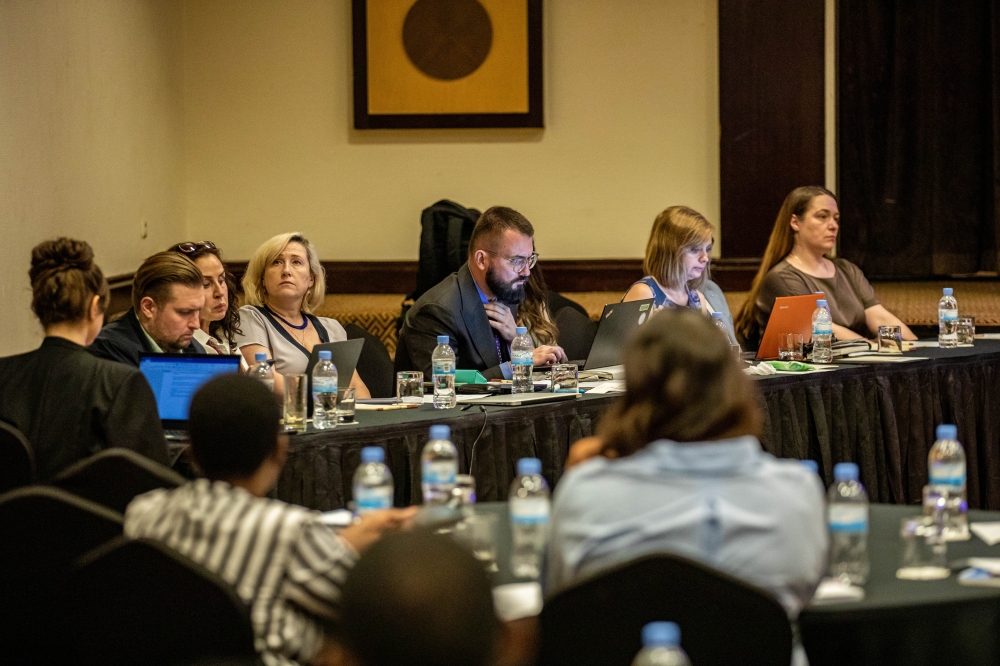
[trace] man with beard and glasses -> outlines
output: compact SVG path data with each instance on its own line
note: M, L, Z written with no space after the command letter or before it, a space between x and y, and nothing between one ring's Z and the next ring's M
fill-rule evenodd
M466 264L420 297L409 311L400 333L395 362L396 370L420 370L429 381L431 374L431 357L439 336L447 335L456 354L458 368L479 370L487 379L513 377L510 365L510 344L515 335L517 308L524 298L524 286L539 256L534 252L532 224L522 215L507 207L492 207L484 212L476 223L470 239ZM565 361L567 356L559 346L541 345L534 350L534 364L538 366Z

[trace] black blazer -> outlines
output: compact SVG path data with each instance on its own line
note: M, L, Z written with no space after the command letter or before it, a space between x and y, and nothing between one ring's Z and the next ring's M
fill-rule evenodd
M115 321L104 326L97 337L88 349L91 353L100 358L116 361L139 368L140 353L153 353L154 351L134 312L131 308L127 313ZM204 347L193 338L190 346L184 349L182 353L205 353Z
M431 374L431 356L436 345L438 335L448 335L457 356L457 369L478 369L487 379L504 377L499 364L510 360L508 345L502 341L503 358L499 357L493 331L467 263L457 271L423 294L408 312L398 340L395 363L395 371L421 370L429 381Z
M152 389L140 371L122 364L97 358L87 352L85 348L63 338L47 337L36 351L0 359L0 419L18 428L32 445L36 459L38 480L43 483L71 464L110 447L122 447L132 449L159 463L168 464L167 448Z

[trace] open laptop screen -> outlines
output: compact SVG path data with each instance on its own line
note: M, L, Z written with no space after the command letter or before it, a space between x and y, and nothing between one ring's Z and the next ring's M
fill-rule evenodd
M168 422L186 422L192 397L199 387L216 375L238 371L240 366L240 356L193 354L142 354L140 361L140 369L149 383L155 396L161 421Z

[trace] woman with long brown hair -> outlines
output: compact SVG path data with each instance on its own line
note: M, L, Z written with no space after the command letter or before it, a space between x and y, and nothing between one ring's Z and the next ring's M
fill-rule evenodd
M200 317L201 328L195 332L194 337L205 349L208 354L240 354L235 337L241 333L239 309L235 278L223 264L220 250L212 241L180 242L169 249L180 253L192 260L202 274L206 298Z
M786 197L776 219L759 271L754 279L747 299L735 317L736 334L745 340L748 348L754 349L758 346L776 297L824 292L833 320L833 333L839 339L855 339L877 335L878 327L885 325L901 326L904 339L916 340L908 327L880 304L870 284L857 266L843 258L829 256L836 246L840 215L836 197L827 189L817 186L803 186L795 189Z
M728 342L707 318L686 308L667 309L638 329L624 353L625 395L601 421L597 438L581 445L593 456L577 464L564 475L555 491L545 582L547 595L581 579L651 553L675 553L697 560L773 592L793 616L809 601L825 570L827 541L822 486L818 477L796 461L777 459L763 451L757 438L761 421L759 395L731 353Z

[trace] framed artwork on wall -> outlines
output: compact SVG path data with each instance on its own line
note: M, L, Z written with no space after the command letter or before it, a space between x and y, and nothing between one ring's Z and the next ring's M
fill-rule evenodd
M352 0L354 91L354 128L359 129L427 128L543 128L542 49L542 0Z

